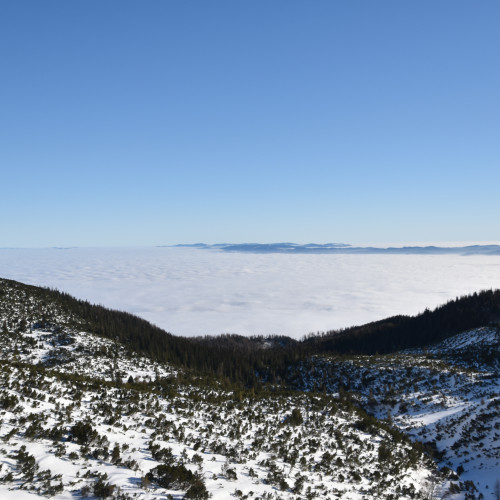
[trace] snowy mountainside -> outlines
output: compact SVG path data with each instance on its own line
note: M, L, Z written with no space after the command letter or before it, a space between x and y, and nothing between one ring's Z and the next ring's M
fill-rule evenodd
M290 370L290 379L294 385L302 390L321 389L334 394L343 392L361 404L373 415L391 420L398 428L414 439L424 443L433 453L439 464L459 472L462 481L474 481L477 496L487 498L500 475L500 345L498 328L484 327L464 332L424 349L414 349L388 355L374 356L316 356Z
M79 375L70 374L66 360L50 357L50 369L43 367L46 349L22 343L23 338L47 337L47 331L34 330L17 338L13 348L24 354L8 353L4 343L2 352L15 360L9 363L4 357L1 364L0 491L3 498L15 497L18 489L39 495L71 498L93 494L98 497L133 498L165 498L165 494L177 498L280 498L423 498L430 485L439 481L443 487L449 485L436 472L431 461L393 431L368 421L363 413L331 397L303 393L248 395L211 388L184 386L176 381L174 370L157 366L149 372L164 378L148 381L148 375L138 384L112 380L105 357L97 358L85 376L79 364ZM143 359L136 357L120 367L128 374L145 374ZM109 348L105 340L93 338L90 344L103 351ZM1 339L11 336L4 332Z
M447 363L432 353L407 353L389 356L314 357L290 366L289 386L259 384L251 389L154 360L120 342L81 330L84 321L72 310L32 288L1 280L0 309L0 498L51 496L61 499L90 496L100 498L289 499L340 499L481 498L470 479L478 479L479 462L461 460L468 446L460 441L453 455L431 459L420 441L435 438L439 452L439 442L436 429L423 416L446 405L469 403L472 417L498 401L498 377ZM489 453L488 467L496 459L495 424L490 422L491 443L477 447L477 454ZM414 379L413 396L405 396L408 389L395 383L407 373ZM453 391L432 393L441 382L442 372ZM458 457L466 470L461 478L455 474ZM369 416L361 407L365 406L379 419Z
M454 365L460 365L467 368L480 370L482 372L487 372L498 373L500 366L500 329L497 327L483 327L466 331L437 343L426 348L427 351L436 357L445 359L450 363ZM409 352L423 352L417 349Z
M98 497L134 498L163 498L167 495L177 498L273 498L422 498L434 479L431 463L408 443L383 428L360 430L364 417L328 398L303 394L248 397L223 392L185 387L161 394L158 386L152 391L126 386L97 385L94 379L77 381L24 367L4 369L2 373L2 385L10 388L2 391L1 460L2 464L0 494L6 499L19 488L40 495L70 498L93 494Z
M176 371L167 365L158 363L135 353L130 353L121 345L108 339L103 338L84 332L75 331L48 324L23 332L18 332L15 336L15 347L13 351L10 346L11 339L8 335L0 337L0 348L3 360L11 354L17 362L56 368L58 372L84 376L91 376L104 381L112 381L119 380L124 383L131 377L136 381L150 381L156 378L172 375Z
M494 328L483 327L464 332L444 340L437 344L428 348L429 351L434 352L446 351L451 352L458 351L471 348L475 350L482 349L480 348L494 347L498 348L500 344L500 340L499 331Z

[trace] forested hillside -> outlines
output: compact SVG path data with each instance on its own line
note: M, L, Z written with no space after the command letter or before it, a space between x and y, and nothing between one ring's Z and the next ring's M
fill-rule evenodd
M427 310L416 316L396 316L361 326L349 328L341 331L332 331L320 336L313 337L304 342L316 353L321 352L353 353L364 354L388 353L411 347L421 347L441 341L462 331L490 324L497 324L500 320L500 290L488 290L457 298L431 311Z
M262 500L378 500L427 499L436 491L454 500L475 499L475 485L437 462L430 446L411 439L388 419L378 419L364 411L362 395L315 383L329 371L321 368L331 360L307 356L296 347L303 345L286 338L262 339L225 336L212 340L206 338L192 340L176 338L132 316L74 300L67 295L3 280L0 305L0 442L0 497L9 499L45 496L63 500L88 497L122 500L168 498L201 500L239 498ZM243 367L248 373L258 363L264 370L253 374L252 387L245 388L239 371L229 372L248 355L251 359ZM275 359L282 363L283 378L265 364ZM301 384L318 386L299 388L296 374L305 369ZM202 365L203 357L218 356ZM166 363L159 358L170 358L176 362ZM146 342L140 342L140 334L146 335ZM265 383L273 374L274 383Z
M11 322L31 324L35 321L41 321L48 324L59 319L61 310L68 325L119 342L131 350L143 353L158 361L170 363L174 366L213 377L231 384L240 384L247 387L255 387L266 381L286 384L287 370L290 365L312 355L327 354L364 354L387 353L410 347L422 347L442 340L465 330L498 322L500 318L500 291L485 291L458 298L432 311L427 310L416 316L399 316L380 321L314 336L298 341L285 337L264 338L260 337L247 338L235 335L225 335L214 337L185 338L172 335L142 319L128 313L109 309L76 299L65 293L50 289L35 287L8 280L1 279L0 284L0 309L7 313L12 306L10 299L4 300L9 289L15 289L18 294L22 313L16 311Z

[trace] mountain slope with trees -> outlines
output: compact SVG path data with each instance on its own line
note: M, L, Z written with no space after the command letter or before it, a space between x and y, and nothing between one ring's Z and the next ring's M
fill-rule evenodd
M146 347L136 352L127 341L145 331L154 336L159 331L141 320L78 301L60 293L3 281L0 311L2 330L0 337L0 495L8 500L20 494L64 499L84 497L127 499L135 498L216 499L240 498L265 500L360 499L424 499L437 492L455 500L475 497L472 483L462 481L452 470L442 469L421 443L410 439L390 422L370 416L354 397L344 391L332 392L300 389L261 380L259 384L246 389L240 380L221 379L209 372L197 372L178 360L176 365L159 360L160 355L148 356ZM228 336L212 346L237 355L246 350L253 353L281 352L296 344L285 339L253 339L249 343ZM166 336L175 348L193 345L193 353L210 345L209 339L189 340ZM104 321L107 316L115 318L109 327ZM86 332L84 324L95 330Z
M286 337L248 338L235 335L212 337L185 338L172 335L142 319L125 312L112 310L77 299L59 291L25 285L11 280L0 279L0 312L15 318L18 322L48 324L60 321L63 316L66 325L119 342L129 349L143 354L157 361L166 362L176 367L199 373L232 383L238 383L245 387L254 387L265 381L284 383L289 365L314 355L334 354L362 354L391 353L402 349L423 347L440 341L469 329L497 323L500 318L500 291L489 290L455 299L431 311L427 310L416 316L398 316L363 325L317 335L298 341ZM17 293L16 311L12 309L9 291Z

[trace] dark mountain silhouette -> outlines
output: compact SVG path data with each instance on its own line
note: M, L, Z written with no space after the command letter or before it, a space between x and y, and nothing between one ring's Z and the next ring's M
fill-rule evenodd
M173 335L130 313L110 309L74 298L68 294L56 290L31 286L8 280L0 279L0 304L3 309L10 307L7 298L9 288L22 289L26 297L25 317L18 320L28 322L39 321L56 323L58 311L63 311L78 328L115 340L128 348L145 354L157 360L233 383L238 383L249 387L257 385L263 381L286 382L287 367L308 356L330 353L361 353L365 354L388 353L411 347L424 347L471 328L487 325L500 321L500 291L488 290L458 298L443 305L415 316L397 316L380 321L310 336L300 341L285 337L246 337L235 335L187 338ZM36 310L29 309L33 302L27 297L36 297Z

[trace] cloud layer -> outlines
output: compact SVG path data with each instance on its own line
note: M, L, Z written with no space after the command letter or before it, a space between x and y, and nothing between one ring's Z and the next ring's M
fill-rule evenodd
M99 249L76 248L67 250L49 249L0 249L0 276L31 284L54 287L80 298L136 314L175 334L187 336L224 333L255 334L284 334L298 338L308 333L360 324L396 314L415 314L428 307L432 308L457 296L483 289L500 287L500 256L459 255L336 255L231 253L193 248L103 248Z

